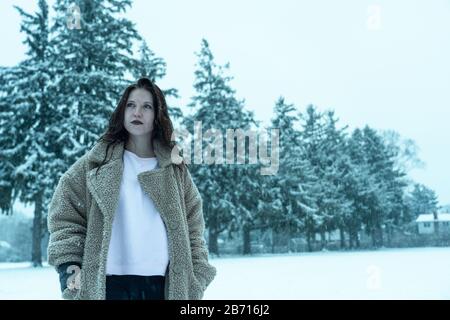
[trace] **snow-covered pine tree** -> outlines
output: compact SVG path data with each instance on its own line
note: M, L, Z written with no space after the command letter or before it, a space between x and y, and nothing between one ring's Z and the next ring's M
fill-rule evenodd
M199 142L202 152L195 154L195 146L192 150L192 161L191 170L197 185L204 199L204 205L205 219L208 230L209 252L219 255L218 236L224 231L229 230L236 221L245 215L249 218L244 221L251 221L253 212L248 208L242 199L243 190L249 190L243 185L251 183L245 176L246 165L219 163L226 158L225 147L226 129L241 129L245 131L251 128L252 124L256 125L252 112L244 110L244 101L237 100L235 93L229 83L232 78L224 74L225 70L229 68L229 63L219 67L214 61L213 55L206 40L202 39L200 52L196 53L198 60L194 86L196 93L189 106L194 112L183 120L183 124L189 132L194 132L194 122L201 122L201 129L204 134L210 128L222 133L222 141L216 141L215 137L205 137ZM202 160L208 145L210 147L217 142L222 148L223 155L218 162L211 165L204 163L198 164L196 159ZM213 150L210 155L216 155ZM194 135L194 139L200 139Z
M61 159L65 162L67 168L88 151L105 130L110 116L116 105L121 94L139 62L133 57L132 47L134 43L141 39L131 21L118 15L131 7L132 0L56 0L54 7L56 16L51 29L54 36L51 42L53 53L51 58L52 70L56 76L49 89L55 93L56 97L52 102L60 117L58 123L60 130L60 136L54 141L55 147L60 148L62 155Z
M350 164L350 160L345 151L346 127L338 128L338 120L335 115L334 111L327 111L324 115L324 135L320 150L320 170L319 175L324 187L323 191L325 195L320 201L319 205L323 218L323 223L320 228L320 232L322 243L322 249L326 246L325 232L333 232L339 229L340 233L341 247L345 247L345 236L344 232L345 226L345 217L351 209L351 201L345 197L345 190L342 182L348 172L348 168Z
M18 196L21 202L34 205L33 239L31 259L34 266L41 266L42 262L41 242L46 230L45 216L44 212L51 196L50 191L55 182L54 176L56 172L62 168L61 163L53 160L56 155L53 149L52 141L57 138L54 128L56 121L50 102L53 97L52 92L48 91L48 84L52 78L49 57L51 53L49 42L48 7L45 0L39 0L37 13L31 14L27 13L20 8L16 7L22 17L21 30L26 36L25 44L28 48L26 60L14 67L8 68L2 76L2 89L3 93L1 104L6 107L2 109L2 115L6 111L9 115L9 121L2 116L5 122L3 129L8 136L8 141L2 141L2 154L6 159L5 165L13 170L8 172L8 179L13 187L11 199L12 203Z
M351 137L346 136L339 147L340 159L337 165L339 170L337 185L337 190L342 198L342 205L339 210L335 222L340 234L340 245L341 249L347 248L346 233L348 234L348 248L360 247L359 233L362 225L362 220L359 208L360 203L355 202L359 199L360 191L367 187L366 183L365 168L354 163L352 159L352 152L356 153L359 151L352 142Z
M351 210L344 218L344 222L349 235L349 248L360 248L360 234L363 227L364 217L369 214L369 206L366 204L371 195L375 192L373 186L374 182L374 178L371 174L370 165L366 162L363 142L363 134L361 129L357 128L352 132L351 136L347 139L346 148L346 152L350 159L350 164L348 174L344 177L343 182L346 198L350 200L352 204Z
M403 190L406 184L403 180L404 173L395 167L395 153L391 152L384 142L382 136L369 126L365 126L362 130L356 129L352 136L352 140L353 147L358 149L359 154L353 153L353 159L358 168L361 176L366 176L364 182L367 186L358 191L358 196L357 205L361 206L359 211L362 216L362 221L365 227L365 231L372 237L372 246L377 247L384 246L383 229L387 226L392 227L393 223L396 223L401 214L401 210L404 209L403 202Z
M23 151L17 139L18 135L17 131L22 131L17 128L20 123L15 121L16 117L14 96L13 92L15 87L9 83L15 83L19 77L17 68L7 67L0 67L0 209L2 214L13 214L14 182L12 178L14 171L20 162L19 153Z
M280 219L285 211L281 195L281 187L276 182L276 178L280 173L280 167L278 171L275 175L264 175L258 174L251 178L255 186L247 194L250 199L256 206L255 212L258 219L256 228L260 230L263 234L267 234L270 240L269 245L272 253L275 253L279 242L279 237L280 233L277 231L282 229L281 226Z
M405 174L414 168L421 168L424 164L418 156L418 148L415 141L401 137L400 134L392 130L380 131L384 143L394 162L393 170L397 173L391 177L399 176L399 179L393 179L391 186L390 196L393 204L390 208L388 215L388 219L386 222L386 232L388 245L390 245L394 230L408 228L408 224L417 217L412 212L407 201L409 197L407 190L415 185L414 181Z
M388 244L386 245L391 246L391 242L395 230L400 230L400 229L407 219L409 215L409 211L405 202L405 195L408 184L408 180L404 171L399 167L396 164L398 156L398 149L393 149L382 140L382 144L384 145L386 152L386 164L385 171L380 172L384 185L384 193L385 197L384 204L384 209L386 213L381 232L381 245ZM381 138L381 136L377 131L377 135ZM384 234L386 237L386 243L384 240Z
M422 184L416 183L413 189L409 195L408 204L411 209L414 218L416 218L421 214L431 214L437 213L438 209L438 202L437 197L434 191L426 186Z
M273 200L275 202L277 198L281 201L282 213L272 217L271 225L277 233L281 233L287 236L289 245L290 239L300 232L305 232L308 240L309 248L311 250L310 240L312 236L307 228L308 222L313 218L316 213L317 209L315 205L314 184L316 180L300 139L300 133L298 128L299 120L298 116L293 114L296 110L295 105L286 103L284 97L279 97L274 108L274 116L271 121L272 128L278 128L280 135L280 165L278 174L272 177ZM278 210L274 210L274 214L279 213Z
M154 82L162 78L166 75L166 65L165 61L161 58L156 56L154 52L149 48L145 40L144 39L141 43L139 50L139 59L135 68L133 72L134 77L137 79L141 77L146 77ZM177 90L173 89L169 91L164 91L165 95L172 95L178 97Z
M132 72L135 79L138 79L142 77L146 77L155 82L165 77L166 73L166 65L165 61L161 58L156 56L154 52L149 48L145 40L142 40L141 45L139 49L139 58L135 68L133 68ZM181 119L183 116L182 112L180 108L175 106L169 105L168 109L170 117L174 120ZM161 88L162 91L166 98L170 97L179 98L178 90L174 88L165 89ZM170 105L169 101L166 102Z
M306 109L305 113L299 113L301 123L300 138L301 144L304 150L305 156L312 168L313 175L315 179L314 183L311 189L314 195L315 205L317 210L314 214L306 216L305 223L305 232L307 236L308 248L312 251L312 244L315 240L315 236L317 232L322 232L326 227L331 218L330 212L326 210L329 188L328 182L324 177L326 158L323 144L326 138L326 132L325 128L324 115L318 111L316 107L312 105L308 105Z
M363 132L365 138L366 154L369 165L373 169L371 173L375 176L375 180L379 188L378 201L380 202L377 205L380 209L379 215L375 213L378 210L373 208L371 218L377 218L381 220L381 227L378 221L371 223L371 219L368 219L368 230L372 232L373 243L375 247L384 246L384 239L383 234L385 229L390 230L398 221L402 214L403 204L403 195L406 184L403 178L405 175L401 170L396 168L396 151L389 149L382 137L377 131L365 125Z

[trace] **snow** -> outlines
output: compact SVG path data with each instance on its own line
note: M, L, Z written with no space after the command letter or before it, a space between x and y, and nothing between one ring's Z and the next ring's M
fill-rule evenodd
M205 294L205 299L450 299L450 275L448 271L450 267L450 248L416 248L414 249L386 249L379 251L341 252L323 252L286 256L225 259L213 260L213 264L218 268L218 276Z
M421 214L416 220L416 222L433 222L434 220L434 215L432 214ZM450 221L450 213L438 213L438 221Z
M427 299L450 299L450 248L416 248L412 249L385 249L377 251L328 252L276 255L267 255L248 257L219 258L211 259L210 263L217 268L218 274L205 293L204 299L232 299L236 300L247 299L251 300L268 299ZM7 299L60 299L58 277L53 267L47 266L36 269L31 268L29 263L13 264L0 264L0 300Z
M56 272L53 267L48 266L48 265L42 268L32 268L30 263L17 263L15 267L13 263L0 263L0 300L16 299L27 300L53 300L62 299L59 294L59 280Z

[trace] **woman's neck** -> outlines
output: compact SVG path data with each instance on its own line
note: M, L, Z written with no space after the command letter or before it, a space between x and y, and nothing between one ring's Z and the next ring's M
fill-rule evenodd
M148 140L144 142L140 143L136 142L131 139L129 139L127 143L125 145L125 149L137 155L138 157L145 158L155 157L156 156L153 148L153 144L152 141L148 142Z

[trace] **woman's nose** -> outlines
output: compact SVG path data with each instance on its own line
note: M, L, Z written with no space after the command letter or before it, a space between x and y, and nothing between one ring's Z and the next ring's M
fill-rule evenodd
M136 107L138 108L135 108L134 114L135 116L138 115L140 115L138 116L142 115L142 109L140 107Z

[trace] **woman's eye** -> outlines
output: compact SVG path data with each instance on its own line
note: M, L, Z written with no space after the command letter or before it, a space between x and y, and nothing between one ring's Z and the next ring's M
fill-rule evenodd
M127 104L127 107L133 107L135 105L131 104Z
M154 108L150 105L147 105L145 106L149 109L150 109Z

